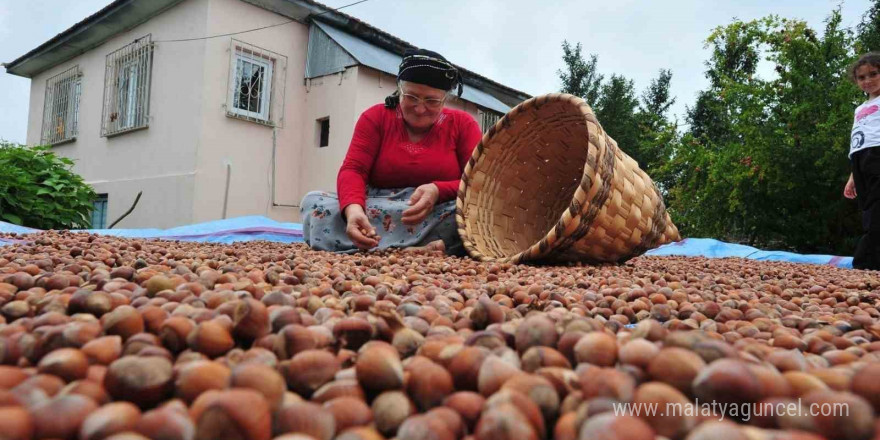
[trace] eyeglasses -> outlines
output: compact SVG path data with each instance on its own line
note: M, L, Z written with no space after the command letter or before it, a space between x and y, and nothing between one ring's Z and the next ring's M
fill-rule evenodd
M435 110L441 108L445 100L446 99L426 98L420 98L414 95L403 93L401 93L401 102L406 105L410 106L414 106L421 103L425 107L428 109Z

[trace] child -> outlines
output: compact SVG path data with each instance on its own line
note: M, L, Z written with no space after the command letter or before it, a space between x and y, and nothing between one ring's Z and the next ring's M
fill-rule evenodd
M880 134L880 80L880 53L872 52L861 56L853 65L850 72L851 78L867 96L867 100L856 108L852 130L849 156L852 166L852 172L844 190L845 197L852 199L858 195L857 201L862 212L862 221L865 234L859 240L853 258L853 268L880 270L880 147Z

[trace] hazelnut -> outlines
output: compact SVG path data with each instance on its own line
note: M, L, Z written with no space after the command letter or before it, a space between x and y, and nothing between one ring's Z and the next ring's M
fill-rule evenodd
M68 395L56 397L33 407L31 411L34 424L34 438L75 438L83 422L89 414L98 408L97 404L89 398L81 395Z
M367 392L378 393L383 391L403 388L404 382L403 368L397 350L388 344L381 342L372 342L361 347L355 365L356 379Z
M99 337L89 342L82 346L81 350L86 356L91 364L95 364L108 365L121 356L123 346L121 337L117 335Z
M5 389L10 389L14 387L27 379L29 376L25 371L20 368L6 365L0 365L0 390ZM0 351L2 351L2 345L0 345Z
M579 433L579 438L584 439L601 438L611 440L654 440L655 434L650 425L638 417L624 415L618 416L606 412L587 419L581 427Z
M83 422L79 431L79 438L83 440L101 440L113 434L120 433L133 430L141 416L140 410L134 405L128 402L114 402L102 406L87 416Z
M97 382L90 380L79 380L70 383L58 392L58 396L76 394L85 396L90 398L99 405L103 405L110 402L110 397L99 381Z
M485 398L477 393L469 391L459 391L448 396L443 400L443 405L456 411L462 418L469 430L473 430L485 404Z
M289 433L298 433L310 436L318 440L331 440L336 432L336 422L332 413L328 410L317 404L309 402L299 402L283 405L274 418L273 433L277 435Z
M694 396L703 402L716 402L733 404L750 403L756 402L762 398L761 384L744 362L731 359L721 359L713 362L701 370L694 380L692 386Z
M29 440L33 438L35 430L33 418L26 408L18 406L4 406L0 405L0 429L4 439L13 440Z
M691 395L691 385L698 374L706 365L702 358L695 353L689 350L677 347L669 347L659 350L650 362L646 370L649 375L655 380L667 383L687 395Z
M870 402L876 414L880 414L880 379L880 363L870 363L859 368L852 377L851 384L852 392L860 396Z
M201 394L195 401L190 410L190 416L196 428L195 439L211 440L216 438L266 440L271 439L272 421L269 407L262 395L255 390L235 388L221 391L211 390Z
M221 390L227 388L230 383L231 372L230 369L216 362L201 360L185 363L176 369L174 388L176 397L180 398L188 404L192 403L196 398L204 392L210 390Z
M134 307L124 305L116 308L105 315L101 316L101 321L104 331L107 335L117 335L121 336L123 340L127 340L130 336L144 332L145 327L143 318Z
M426 415L418 415L405 419L397 431L396 439L401 440L422 440L426 439L441 440L455 440L456 436L439 417L430 417Z
M493 410L510 405L517 410L512 412L519 414L518 417L526 421L530 427L534 430L538 438L545 439L546 425L540 407L526 396L517 391L509 389L503 389L494 394L485 402L484 409L475 429L475 433L480 430L480 424L487 414ZM483 433L484 438L488 433Z
M89 363L88 358L81 350L72 348L62 348L53 351L44 356L40 361L38 365L38 371L43 374L51 374L59 377L68 382L86 378Z
M519 353L523 353L533 346L546 346L555 348L558 338L558 336L554 322L542 315L534 315L525 319L517 326L515 336L515 345L516 349Z
M536 346L528 349L522 356L522 367L525 372L533 372L543 367L558 367L570 369L572 368L571 364L563 354L556 350L550 347L540 346Z
M272 348L279 360L284 360L289 359L301 351L313 349L317 347L317 341L314 333L304 326L296 324L288 324L279 331Z
M580 363L584 362L599 366L609 367L615 365L617 358L617 340L612 336L603 332L591 332L584 335L574 346L574 353L576 360Z
M540 438L536 429L513 404L507 403L502 403L490 409L487 409L480 418L475 428L474 435L477 440L500 440L504 439L517 440L537 440Z
M377 430L386 436L393 437L397 431L398 427L409 417L417 412L416 407L406 394L400 391L387 391L378 395L372 402L371 409L374 415L375 423Z
M551 421L557 418L559 408L560 400L555 387L546 379L538 375L530 374L522 374L514 377L505 382L502 388L516 391L521 393L527 397L538 406L541 411L545 421Z
M171 393L173 386L172 378L173 374L171 363L167 359L159 357L124 356L110 364L103 383L106 390L114 399L131 401L142 408L149 408L164 400Z
M357 398L366 401L366 395L356 378L349 379L339 378L340 371L336 375L334 380L323 385L311 395L311 401L318 403L324 403L337 397L347 396Z
M491 353L486 349L481 347L463 347L454 354L449 363L448 370L452 376L454 381L455 389L463 391L474 391L478 390L479 380L479 374L482 364Z
M307 350L299 353L289 360L284 361L279 364L279 371L286 380L288 388L302 396L308 398L320 387L333 379L340 366L339 362L332 353L321 350Z
M677 389L667 384L660 382L650 382L639 386L634 395L633 404L646 408L654 407L659 408L665 414L650 414L646 412L638 415L653 428L656 434L675 439L684 437L696 423L695 419L687 414L695 414L694 409L688 410L688 406L693 405L686 396ZM679 408L680 413L665 413L667 408Z
M506 381L515 376L521 374L525 374L519 368L503 360L494 354L487 357L482 363L479 370L478 381L478 390L484 396L489 397L499 389Z
M357 318L344 318L337 322L333 328L333 335L342 347L352 350L357 350L372 338L373 332L373 327L365 320Z
M156 439L181 440L192 439L195 433L195 427L187 411L185 406L178 409L174 405L166 404L161 407L144 413L136 425L134 431L149 438Z
M266 306L261 302L252 298L247 298L238 302L233 312L233 333L236 338L247 341L252 341L263 336L271 331L271 326L269 320L269 315Z
M187 343L190 348L203 354L211 358L215 358L221 356L234 347L234 342L228 329L218 321L211 320L199 323L187 336Z
M337 432L341 432L349 428L369 425L373 420L373 413L369 406L361 400L351 397L340 397L331 400L323 404L323 407L333 414L336 424Z
M272 412L277 411L281 406L286 388L286 384L284 379L278 371L271 367L263 364L253 363L241 363L232 370L231 387L254 389L262 394L269 405Z

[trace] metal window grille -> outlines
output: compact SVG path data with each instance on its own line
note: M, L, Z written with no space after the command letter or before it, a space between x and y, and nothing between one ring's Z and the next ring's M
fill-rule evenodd
M230 50L230 69L226 107L227 116L280 127L283 126L284 91L287 57L250 44L232 39Z
M501 115L497 113L490 111L480 109L478 112L480 128L483 133L486 133L490 128L496 124L501 117Z
M81 90L81 73L78 66L76 66L47 79L44 102L44 112L41 139L41 143L51 145L74 140L78 132L78 121L79 101Z
M91 229L106 229L107 216L108 196L107 194L99 194L97 199L93 203L93 210L91 216Z
M149 121L149 103L153 46L150 34L107 55L106 62L103 110L101 136L109 136L148 127Z

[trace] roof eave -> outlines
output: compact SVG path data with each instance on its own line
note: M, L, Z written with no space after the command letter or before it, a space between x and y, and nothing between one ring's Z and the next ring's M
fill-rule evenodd
M143 23L184 0L153 0L146 2L134 0L116 0L105 7L15 60L4 65L7 73L28 78L32 78L42 72L82 54L102 44L113 36L131 29Z

